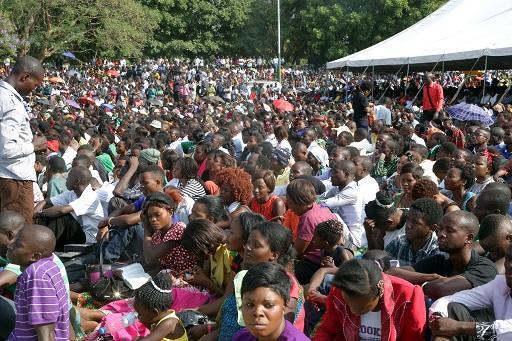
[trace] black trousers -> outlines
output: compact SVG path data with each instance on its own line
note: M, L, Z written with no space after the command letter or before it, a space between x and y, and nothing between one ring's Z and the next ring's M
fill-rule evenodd
M57 241L56 246L56 251L64 251L64 245L71 244L82 244L86 242L86 236L81 226L75 218L71 214L67 214L56 218L43 218L42 223L50 228L54 233Z
M492 310L488 309L473 311L469 310L465 305L458 303L449 303L448 308L448 317L455 320L459 321L470 322L494 322L494 315ZM453 340L462 341L475 341L478 339L474 336L463 335L463 336L454 337Z

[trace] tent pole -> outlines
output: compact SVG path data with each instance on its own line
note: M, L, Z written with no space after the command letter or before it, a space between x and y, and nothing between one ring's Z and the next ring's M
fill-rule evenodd
M407 67L406 84L404 96L407 96L407 92L409 85L409 80L408 78L410 69L410 65L408 62Z
M452 104L458 96L465 82L467 76L466 74L460 85L459 86L457 91L448 104ZM477 58L477 59L473 65L470 70L470 72L473 71L474 68L481 57L481 56Z
M383 98L390 87L391 86L391 82L390 82L381 95L378 100L377 103L380 103L382 99ZM404 65L403 63L395 75L398 75L402 69Z
M483 90L482 99L484 99L485 95L486 85L486 81L487 67L488 57L486 54L485 59L485 65L483 81ZM483 104L485 104L484 102Z
M371 92L372 97L372 101L374 101L374 93L375 81L374 83L375 74L374 65L372 65L372 94Z
M349 79L349 67L347 64L347 69L346 73L347 71L346 80L346 91L345 104L349 103L348 102L348 99L349 95L348 95Z

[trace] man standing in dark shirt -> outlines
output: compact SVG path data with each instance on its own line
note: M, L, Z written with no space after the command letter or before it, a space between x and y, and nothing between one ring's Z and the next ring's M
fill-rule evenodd
M362 81L360 85L356 88L356 92L352 99L352 106L354 111L353 118L358 128L363 128L368 129L368 115L370 111L369 102L368 97L371 91L372 86L372 82L365 80L367 81Z
M442 219L437 233L439 250L447 254L435 255L421 260L412 267L391 268L387 273L402 278L414 284L422 285L425 295L434 299L479 286L489 282L497 275L497 271L492 261L479 255L472 248L472 242L479 230L479 222L474 214L464 211L455 211L447 214Z

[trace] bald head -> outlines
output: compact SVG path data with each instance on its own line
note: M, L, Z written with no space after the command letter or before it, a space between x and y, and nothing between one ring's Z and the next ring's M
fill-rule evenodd
M470 212L461 210L455 211L449 213L445 215L443 219L448 218L453 219L451 220L456 221L458 226L474 236L478 235L479 227L479 222L476 216Z
M44 75L44 70L39 60L29 56L22 56L17 59L12 71L5 81L10 84L20 95L25 96L29 95L34 89L42 83Z
M28 74L37 77L44 77L44 70L40 61L34 57L28 56L22 56L17 58L14 66L12 70L12 74L19 76L24 74Z
M290 177L289 175L290 181L291 181L297 177L300 176L311 176L313 169L307 162L303 161L299 161L295 163L294 163L290 170Z
M347 174L354 175L355 173L355 166L353 162L349 160L342 160L337 162L336 163L334 168L342 171Z
M20 267L25 268L41 259L50 257L55 250L56 242L54 233L47 227L40 225L25 225L18 233L13 243L8 246L7 253L7 258L14 264L20 265Z
M2 211L4 212L0 212L0 232L4 232L16 230L20 228L25 224L25 220L23 216L19 213L14 211Z
M68 179L70 178L78 180L80 184L84 185L88 185L91 181L92 177L91 173L89 169L81 166L74 166L76 167L72 167L68 174Z
M512 223L509 216L507 216L496 214L489 214L483 219L480 225L480 229L478 235L478 239L481 240L485 239L490 236L494 236L500 232L504 232L507 235L512 233Z

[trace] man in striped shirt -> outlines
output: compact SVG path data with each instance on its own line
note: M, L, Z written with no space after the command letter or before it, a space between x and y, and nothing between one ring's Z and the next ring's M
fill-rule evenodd
M7 257L12 263L20 265L23 271L18 280L15 296L16 316L15 328L7 340L69 340L69 318L68 295L62 275L58 266L55 262L52 254L55 248L56 242L53 232L46 227L38 225L30 225L21 229L13 243L8 248Z

